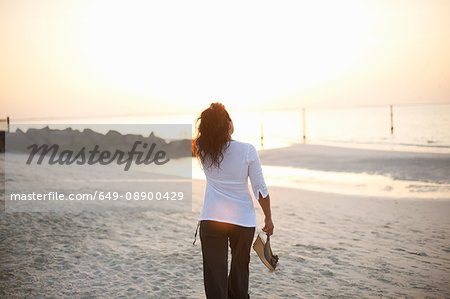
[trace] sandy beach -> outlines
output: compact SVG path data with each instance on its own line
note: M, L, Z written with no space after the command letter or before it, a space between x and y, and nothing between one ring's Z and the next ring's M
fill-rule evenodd
M251 252L250 275L250 297L255 298L374 298L444 298L450 296L450 217L450 199L401 198L353 195L314 191L291 187L269 186L272 201L275 230L272 240L272 248L280 257L279 267L273 273L266 269L255 254ZM2 213L0 220L0 265L0 296L5 298L18 297L89 297L204 298L200 241L192 245L197 220L201 207L205 184L203 180L193 179L192 184L193 202L191 211L168 211L146 210L134 206L111 208L107 210L94 209L71 213ZM426 154L423 161L411 153L391 152L364 152L348 149L307 147L260 151L262 164L350 172L365 165L357 159L364 160L377 174L391 167L398 177L436 183L448 184L448 155ZM335 167L317 161L335 160L342 155L352 157L355 162L337 163ZM262 226L263 215L255 201L258 224ZM425 164L421 172L419 165L410 166L409 160ZM397 161L394 168L391 161Z
M66 1L0 0L0 109L0 298L205 298L201 236L193 243L199 218L255 226L252 199L258 226L253 240L272 231L272 223L263 216L271 214L274 228L270 243L273 254L279 257L276 269L270 271L251 248L248 295L253 299L302 298L450 298L450 0L418 1L343 0L305 1ZM247 292L246 269L242 269L251 230L240 228L233 256L239 260L230 280L230 296ZM215 240L217 231L201 226L205 256L208 289L216 274L225 277L224 262L212 263L218 257L224 257L224 246L213 240L207 250L208 239ZM203 157L204 165L225 165L224 171L207 171L208 183L196 157ZM245 192L245 177L252 177L255 193L248 180L249 194ZM222 285L213 283L214 294L224 291ZM206 208L201 211L208 184ZM263 196L261 203L251 196Z

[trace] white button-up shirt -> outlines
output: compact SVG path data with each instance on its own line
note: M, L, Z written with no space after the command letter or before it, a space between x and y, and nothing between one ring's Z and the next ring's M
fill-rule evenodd
M237 141L230 141L227 148L223 151L223 159L218 169L216 166L207 167L208 163L202 163L204 172L206 176L206 185L205 198L199 220L211 220L229 223L247 227L257 227L255 212L251 195L248 186L248 178L250 178L253 194L258 201L260 193L264 198L269 194L264 179L259 158L255 148L251 144Z

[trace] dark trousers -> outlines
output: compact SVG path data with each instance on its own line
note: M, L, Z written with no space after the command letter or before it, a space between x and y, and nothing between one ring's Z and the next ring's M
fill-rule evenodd
M214 299L244 299L248 298L250 250L254 235L255 227L245 227L227 223L207 220L200 221L200 236L203 259L203 270L205 291L207 298ZM229 276L227 272L228 263L228 240L230 245L232 258Z

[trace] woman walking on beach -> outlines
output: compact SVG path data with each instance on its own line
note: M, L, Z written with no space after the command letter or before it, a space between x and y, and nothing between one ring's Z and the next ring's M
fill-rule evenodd
M218 103L212 103L209 108L203 111L197 120L197 135L193 142L193 153L200 160L207 180L204 201L200 217L200 237L202 249L204 285L207 298L219 299L232 298L248 298L250 250L257 224L253 202L248 187L248 178L250 178L253 192L265 215L265 225L262 230L270 236L273 232L274 226L271 218L270 199L263 176L259 158L255 149L251 144L237 141L230 139L234 129L232 120L222 104ZM228 255L228 241L230 245L232 255L230 273L227 273Z

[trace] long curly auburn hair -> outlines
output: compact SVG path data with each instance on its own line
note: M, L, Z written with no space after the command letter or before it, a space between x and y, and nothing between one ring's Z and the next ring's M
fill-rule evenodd
M192 149L193 155L201 161L204 167L208 167L215 166L219 168L223 158L223 152L228 146L228 141L231 141L231 136L230 132L231 124L231 119L223 104L219 103L212 103L209 108L205 109L197 119L195 124L196 126L196 135L192 142Z

